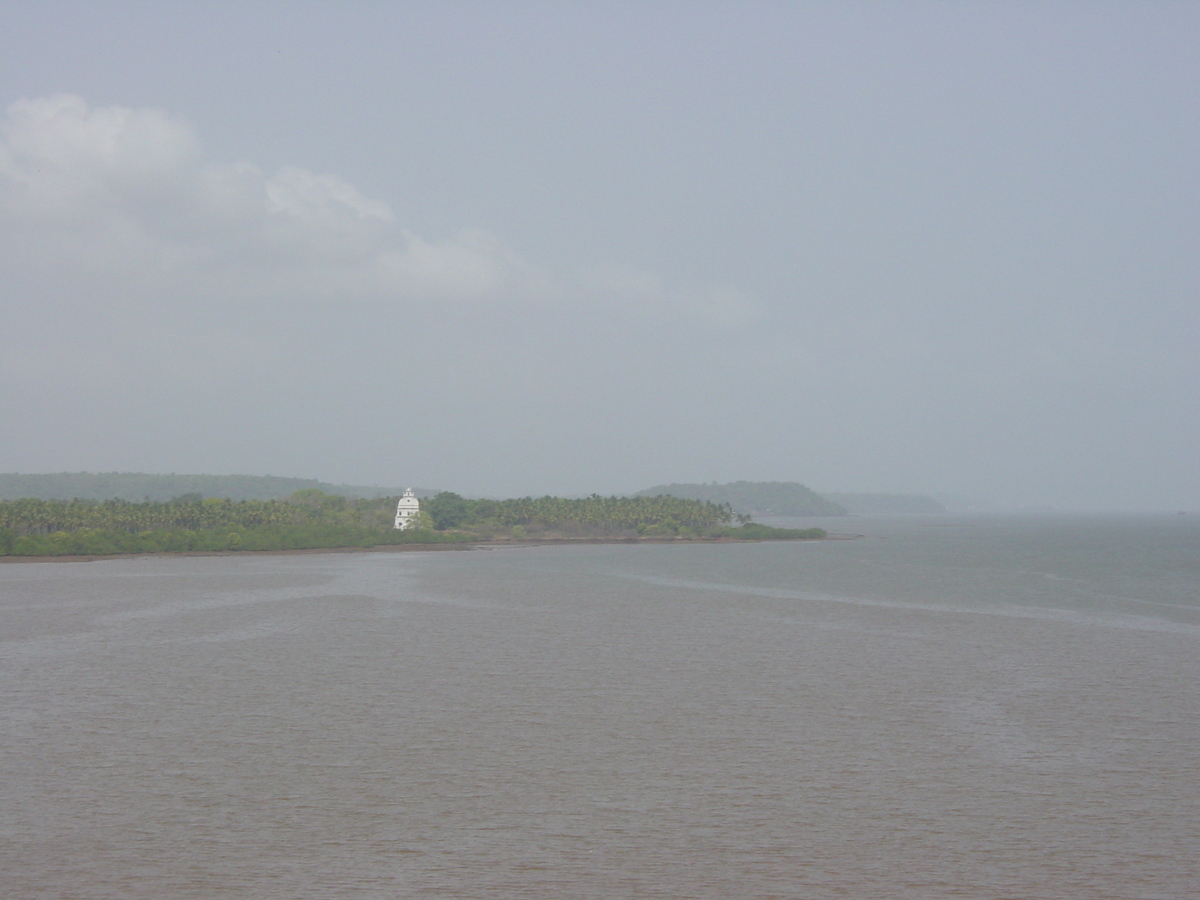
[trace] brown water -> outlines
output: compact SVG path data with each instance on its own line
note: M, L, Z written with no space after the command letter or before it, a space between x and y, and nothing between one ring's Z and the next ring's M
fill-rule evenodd
M144 559L0 566L0 870L4 895L16 898L667 898L1194 898L1200 894L1200 610L1196 607L1198 530L1188 522L974 522L938 528L916 520L855 522L870 538L821 544L562 547L447 553Z

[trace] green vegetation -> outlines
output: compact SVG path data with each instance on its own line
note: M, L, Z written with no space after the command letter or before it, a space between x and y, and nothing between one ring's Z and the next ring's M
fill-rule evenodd
M435 529L468 529L483 539L502 540L597 538L601 539L676 538L690 539L783 540L826 538L824 529L780 529L749 522L748 517L734 512L730 505L666 495L603 498L598 495L577 499L550 497L503 500L470 500L452 492L443 492L422 502L422 511L428 513Z
M662 495L653 497L526 498L510 500L470 500L446 491L424 501L417 528L398 532L392 526L396 498L350 499L307 487L284 500L239 500L204 498L193 492L165 502L24 499L0 502L0 556L50 556L203 551L318 549L391 545L561 539L680 539L785 540L825 537L822 529L784 530L751 523L726 505Z
M470 541L471 536L439 533L429 530L395 531L392 526L396 498L349 499L309 488L295 493L287 500L253 500L201 499L196 493L165 502L22 500L0 502L0 555L47 556L198 551L316 549L373 546L406 543L445 543Z
M792 529L778 528L757 523L750 522L736 528L724 529L716 533L717 536L730 538L738 540L763 541L768 540L792 540L821 539L828 536L826 530L818 527L803 529Z
M668 536L701 537L730 524L736 516L727 506L666 496L648 497L602 497L598 495L577 499L551 497L498 500L469 500L450 492L442 492L422 502L422 510L428 512L437 530L461 528L492 538L511 536L512 529L519 527L526 538L634 538L640 536Z
M677 497L727 505L738 514L762 516L839 516L847 514L847 510L837 503L817 494L802 484L789 482L757 482L740 481L728 484L673 484L658 486L639 492L636 497L667 494Z

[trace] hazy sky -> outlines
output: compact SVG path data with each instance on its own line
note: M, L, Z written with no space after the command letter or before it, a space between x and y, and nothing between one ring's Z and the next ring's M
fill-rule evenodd
M474 495L629 492L667 481L797 480L819 490L956 492L1012 503L1069 507L1200 508L1200 10L1195 3L840 3L346 3L0 3L0 472L121 471L276 474L342 482L446 488Z

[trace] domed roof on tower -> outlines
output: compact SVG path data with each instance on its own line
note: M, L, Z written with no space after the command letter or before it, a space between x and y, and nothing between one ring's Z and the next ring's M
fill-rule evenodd
M408 487L398 502L394 527L399 530L403 530L416 524L414 520L419 510L419 501L415 496L412 489Z

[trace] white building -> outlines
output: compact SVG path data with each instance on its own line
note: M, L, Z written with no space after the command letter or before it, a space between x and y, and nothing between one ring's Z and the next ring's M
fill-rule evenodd
M398 502L394 527L398 530L404 530L416 526L416 517L420 509L418 500L413 493L412 489L408 488Z

